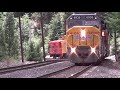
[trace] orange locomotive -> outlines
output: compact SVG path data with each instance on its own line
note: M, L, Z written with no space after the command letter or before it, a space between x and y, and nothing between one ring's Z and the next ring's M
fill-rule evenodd
M71 17L70 15L66 21L66 34L63 38L63 42L64 40L67 44L62 46L61 48L67 48L67 50L65 50L64 54L68 56L68 58L71 62L76 64L87 63L95 63L99 62L104 58L108 56L110 52L109 45L109 32L106 27L106 23L95 13L96 14L72 14ZM60 56L63 55L63 52L62 52ZM62 49L58 49L61 51L62 51ZM55 55L55 52L54 53Z

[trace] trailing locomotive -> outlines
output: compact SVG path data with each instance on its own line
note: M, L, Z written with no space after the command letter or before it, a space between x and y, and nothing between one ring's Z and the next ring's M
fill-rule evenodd
M67 44L66 46L62 46L67 48L66 55L67 53L68 58L71 62L76 64L85 63L97 63L104 58L108 56L110 52L109 43L109 32L106 27L106 24L96 13L92 14L87 14L81 13L83 14L73 14L67 18L66 23L66 34L63 39Z

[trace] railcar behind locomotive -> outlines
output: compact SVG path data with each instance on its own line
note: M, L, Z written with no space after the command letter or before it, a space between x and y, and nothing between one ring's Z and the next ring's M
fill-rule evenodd
M50 57L54 57L52 58L56 59L56 57L64 58L68 57L66 55L67 49L66 45L67 47L67 42L64 40L54 40L56 41L51 41L49 42L50 48L49 47L50 53Z

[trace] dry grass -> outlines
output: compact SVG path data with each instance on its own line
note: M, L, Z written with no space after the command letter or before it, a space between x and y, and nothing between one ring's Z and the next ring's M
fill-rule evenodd
M0 61L0 68L12 67L15 66L27 64L34 63L36 63L32 61L32 62L24 60L26 61L24 63L23 64L21 59L19 59L17 60L13 58L5 58L7 59L2 59L4 60Z

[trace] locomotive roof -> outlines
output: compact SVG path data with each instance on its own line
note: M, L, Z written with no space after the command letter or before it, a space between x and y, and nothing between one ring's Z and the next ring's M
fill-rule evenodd
M70 15L66 20L68 20L70 17L75 16L80 16L78 15L83 16L90 16L88 15L92 16L90 15L97 16L97 18L101 19L98 15L97 13L76 13L78 14L74 13Z
M83 14L71 14L74 15L98 15L96 13L90 14L92 13L87 14L89 13L85 14L87 13Z

